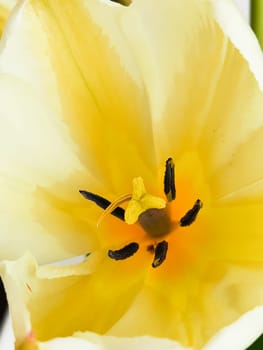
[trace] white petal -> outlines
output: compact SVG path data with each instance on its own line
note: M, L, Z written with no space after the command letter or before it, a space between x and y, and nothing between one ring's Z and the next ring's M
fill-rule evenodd
M212 338L204 348L203 350L244 350L252 344L263 332L263 306L254 309L250 311L245 314L237 321L222 330Z
M0 348L2 349L9 350L13 350L14 348L14 344L15 340L11 323L11 320L9 316L5 317L4 323L0 332Z
M71 349L85 350L137 350L141 349L146 350L191 350L191 348L187 348L182 346L176 342L168 339L163 339L145 336L146 337L123 338L106 336L102 336L92 333L86 332L88 333L76 333L75 337L65 338L60 338L49 341L44 343L40 343L40 350L73 350Z
M257 39L250 26L248 26L246 22L242 16L238 12L235 5L231 1L227 0L212 0L213 4L214 15L216 20L225 34L230 38L236 48L238 48L241 53L249 63L250 68L254 74L260 86L261 90L263 90L263 56L262 51Z
M18 1L19 0L2 0L0 1L1 5L2 5L6 8L10 10L15 6Z
M205 25L204 19L208 9L208 4L205 2L197 2L190 0L179 1L169 0L164 1L152 0L134 0L122 17L121 20L122 29L126 36L133 50L134 57L138 66L140 67L151 102L151 110L152 116L158 120L162 117L167 100L174 89L174 82L177 74L182 73L187 70L188 62L185 61L186 52L185 47L190 48L193 40L194 43L196 33ZM178 97L182 95L178 91Z
M31 326L30 315L28 310L26 304L29 299L30 291L26 288L22 289L20 284L23 284L24 287L26 283L25 281L29 282L31 276L36 267L34 260L31 256L26 255L17 261L11 262L2 262L0 265L0 269L1 277L3 280L4 285L7 292L7 297L9 305L9 309L13 328L16 339L18 342L22 340L29 334L31 330Z
M146 143L152 145L150 128L151 120L139 72L134 61L128 44L119 27L119 19L127 8L119 5L113 5L109 2L76 0L75 4L66 1L63 6L51 1L46 5L40 2L24 1L12 15L1 43L0 68L1 74L0 83L1 124L0 131L1 185L6 191L1 198L2 220L0 224L2 236L0 255L9 259L17 258L27 249L33 252L39 262L47 262L85 253L92 249L96 240L95 217L83 214L84 209L90 205L79 196L78 189L83 188L106 195L115 191L114 195L127 191L131 178L137 175L138 167L147 177L152 178L154 160L153 147L144 147ZM128 153L130 162L125 162ZM89 219L94 227L88 224Z
M67 337L69 338L56 338L56 339L45 342L38 343L39 347L40 350L71 350L75 349L80 350L106 350L106 349L97 344L84 340L85 339L80 339L72 337Z

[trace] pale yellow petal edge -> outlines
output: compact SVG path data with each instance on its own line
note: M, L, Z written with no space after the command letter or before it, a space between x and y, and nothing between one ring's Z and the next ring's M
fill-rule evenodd
M263 306L259 306L241 316L238 320L229 326L225 327L214 336L206 345L203 350L238 350L245 349L251 345L263 332Z
M212 3L213 8L213 12L215 19L221 28L223 32L227 35L234 45L240 52L244 58L248 61L250 68L254 75L262 91L263 91L263 55L259 44L256 37L253 32L235 6L232 1L226 0L213 0Z

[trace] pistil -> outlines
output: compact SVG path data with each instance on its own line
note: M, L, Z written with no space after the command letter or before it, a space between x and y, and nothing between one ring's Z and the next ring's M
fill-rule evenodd
M160 209L152 208L147 210L141 214L140 215L138 221L141 226L149 235L150 236L155 238L164 236L170 232L171 232L172 224L166 208L162 209Z
M173 230L182 227L191 225L195 220L202 206L201 200L197 199L192 208L178 221L172 221L166 203L175 200L176 195L174 163L172 158L168 158L165 165L164 184L164 193L166 197L166 201L162 198L154 196L147 192L142 177L133 178L133 189L132 194L122 195L112 202L94 193L82 190L79 191L84 198L93 202L104 210L98 222L99 224L106 215L111 214L125 222L127 225L139 224L152 240L152 244L148 245L147 251L155 255L152 264L153 269L160 266L165 261L168 249L168 244L167 240L157 241L173 232ZM139 243L133 242L117 250L108 250L108 255L111 259L118 260L123 260L131 257L139 250ZM126 210L119 206L125 202L128 202Z

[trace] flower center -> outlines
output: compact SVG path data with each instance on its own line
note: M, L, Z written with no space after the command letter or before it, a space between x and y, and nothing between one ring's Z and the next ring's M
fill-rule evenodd
M167 208L167 204L175 200L176 196L175 175L173 158L170 158L166 161L164 179L164 193L167 200L152 195L147 192L142 177L133 178L133 190L132 194L127 194L123 195L112 202L94 193L82 190L79 191L82 196L98 205L104 211L98 221L98 226L106 215L110 214L125 222L127 225L139 224L147 234L154 242L148 246L147 250L154 254L154 259L152 265L155 268L161 265L165 260L168 248L168 243L164 238L168 235L178 226L189 226L194 222L199 212L202 207L202 203L200 199L196 200L192 208L190 208L180 220L176 222L172 221ZM133 242L117 250L108 250L108 256L112 259L119 260L123 260L128 258L135 254L139 248L139 243ZM120 205L125 202L129 202L125 211ZM163 239L159 242L157 241Z
M168 212L164 209L160 209L152 208L153 209L149 209L144 212L139 216L138 221L142 228L152 237L159 238L168 234L171 232L172 227L172 223L169 216Z

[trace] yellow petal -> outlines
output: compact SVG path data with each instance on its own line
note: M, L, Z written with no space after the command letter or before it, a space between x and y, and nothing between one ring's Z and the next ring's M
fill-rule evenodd
M194 349L203 349L205 343L222 328L230 325L238 320L240 315L244 314L263 302L262 285L262 263L248 266L246 264L234 265L217 262L209 267L203 274L199 282L194 282L190 274L180 277L181 281L170 281L166 283L160 280L142 290L138 295L131 306L123 316L112 328L108 333L120 337L131 337L146 334L178 340L183 345L192 345ZM252 325L242 340L249 341L251 334L259 334L263 330L262 323L253 330Z
M185 75L185 81L179 80L180 76L183 77L188 70L188 62L187 52L195 53L198 49L194 44L199 39L198 35L199 31L204 32L206 28L206 16L211 15L209 2L187 0L183 2L170 0L161 3L156 0L144 0L142 1L134 0L130 6L122 23L125 32L133 48L138 65L140 66L148 89L152 108L151 112L155 119L160 121L164 116L163 112L168 99L173 91L176 95L177 104L184 103L181 99L189 82L190 75ZM174 132L172 139L165 138L166 141L176 140L175 136L180 135L176 125L172 130L166 130L168 136ZM157 143L161 135L163 136L164 127L160 124L152 126L158 136ZM175 108L173 115L174 123L181 117ZM159 133L158 135L158 128L160 125ZM202 42L200 48L202 51Z
M44 222L53 235L55 229L70 226L71 230L79 224L83 233L86 222L90 235L96 236L94 229L94 210L88 205L86 221L81 217L85 208L76 196L78 183L91 185L102 194L117 196L128 191L131 179L141 175L150 187L161 191L160 179L155 183L156 174L163 172L164 159L175 155L182 165L186 154L195 154L188 168L193 179L188 187L202 179L205 196L204 214L185 236L175 233L175 241L169 239L168 271L164 264L157 270L149 270L152 256L139 253L121 264L106 258L98 264L96 273L82 276L83 268L74 267L69 274L47 268L53 278L22 270L9 284L15 288L20 277L22 289L17 300L24 299L26 278L37 290L22 308L20 332L27 330L28 314L29 309L33 328L41 340L71 334L75 327L103 333L136 336L139 332L178 339L182 343L200 349L217 330L237 320L242 314L263 303L262 286L262 239L261 204L262 166L254 154L262 148L262 94L259 83L261 66L256 70L258 60L248 63L252 56L246 53L247 47L239 47L232 30L228 31L229 15L222 23L219 2L186 0L185 2L170 0L157 4L157 0L135 0L128 8L108 3L75 1L57 7L55 2L31 0L21 9L19 27L15 20L10 22L10 37L6 39L1 63L3 79L3 106L7 116L4 120L3 137L18 129L13 149L11 142L7 143L11 156L21 143L21 126L9 111L12 88L21 94L18 99L19 111L14 111L36 129L36 135L42 135L34 118L39 106L43 109L43 125L50 124L55 136L51 143L68 152L70 157L64 158L61 169L57 158L53 158L53 146L41 151L52 159L50 167L45 164L45 158L31 160L21 154L21 168L16 166L15 157L9 163L3 151L4 189L7 177L21 170L23 182L34 188L33 199L37 199L38 222L42 228ZM15 63L14 52L18 46L22 53L21 66ZM40 175L29 170L27 162L38 165ZM100 240L86 245L93 248L96 243L106 248L108 241ZM112 223L101 234L116 234ZM6 217L11 218L14 211L10 200ZM30 137L25 150L35 149L36 140L31 144ZM194 257L191 265L184 264L189 255ZM197 172L194 166L196 158L201 165ZM64 214L75 221L63 221ZM8 189L10 198L17 199L12 191ZM26 207L31 214L32 200ZM200 237L205 241L205 249L199 249L203 242ZM249 198L251 186L255 197ZM188 239L198 244L188 246ZM9 292L11 301L16 292ZM52 177L53 165L57 175ZM231 205L226 201L233 195ZM40 138L41 150L45 142ZM226 7L226 14L233 13Z
M1 142L4 146L0 148L1 164L1 186L6 192L1 201L2 216L1 231L5 238L1 243L2 256L15 259L28 249L34 253L40 262L56 260L88 252L96 246L97 227L94 223L99 214L89 214L89 208L93 206L79 197L78 189L85 188L114 197L126 191L130 181L137 173L138 165L142 174L151 181L154 162L151 136L148 132L151 121L147 101L138 70L134 64L129 48L118 26L118 20L125 7L111 3L76 1L57 5L53 2L29 1L20 6L10 19L1 52L0 65L2 75L0 80L1 126L0 130ZM145 141L151 147L145 148Z
M24 341L32 332L31 313L33 313L29 306L34 298L35 297L41 299L43 290L38 290L37 276L39 275L39 281L42 278L47 280L58 276L62 279L63 283L60 289L57 289L57 292L66 287L71 285L73 280L75 279L70 277L75 273L84 276L88 275L93 269L94 259L92 258L91 265L89 260L77 266L70 266L58 267L44 266L38 269L35 259L29 254L27 254L15 262L7 261L1 263L0 268L1 277L8 295L9 311L11 316L13 328L17 345L21 345ZM50 299L50 292L47 288L47 293L46 298ZM63 277L68 277L67 279L63 279ZM36 313L38 308L36 307Z
M55 337L72 335L77 330L83 331L88 330L100 333L105 333L127 309L143 283L146 270L143 258L139 253L134 258L119 266L117 262L107 258L97 263L96 273L92 274L94 261L89 262L89 256L86 262L70 267L61 267L59 272L58 267L38 268L33 258L29 254L14 262L5 262L1 264L1 275L7 292L13 326L17 344L23 344L32 330L37 340L47 340ZM138 264L140 260L142 268L139 272L134 270L134 263ZM121 277L116 281L116 267L121 273Z
M256 183L262 193L262 166L255 155L262 147L263 69L263 57L256 39L248 25L244 22L230 1L167 1L161 4L148 0L134 2L133 15L127 16L126 27L127 34L136 51L138 60L149 88L153 114L153 129L157 146L156 149L163 163L170 155L180 159L189 150L196 150L200 155L207 180L210 184L213 198L219 198ZM158 11L151 10L157 6ZM151 12L151 16L144 15Z
M262 248L263 244L263 234L262 236L263 219L262 215L263 207L262 203L249 204L250 202L233 205L226 205L219 207L215 207L210 210L208 210L206 219L207 221L210 240L206 251L209 260L233 261L259 262L263 261L263 252Z
M212 330L215 326L222 330L211 342L209 349L213 349L213 344L217 345L216 349L220 349L220 345L225 344L228 342L232 349L232 343L236 337L237 331L241 336L235 343L236 349L246 348L263 332L262 313L262 300L263 296L262 287L262 263L256 264L242 264L238 265L224 264L219 262L210 267L213 271L208 271L208 275L212 278L207 280L203 290L203 298L202 310L206 315L206 321L201 325L206 332L212 334ZM226 329L226 334L224 334L224 328L223 323L230 325L229 330ZM247 327L246 331L243 331L244 327ZM234 326L231 325L234 320ZM216 313L217 317L213 317ZM231 337L234 339L231 341Z
M75 0L58 4L54 2L28 1L10 24L10 34L7 38L7 44L2 53L1 63L2 71L23 80L46 105L54 111L55 115L46 114L48 120L68 131L80 161L102 181L112 188L126 192L127 180L137 175L138 164L143 175L149 177L154 166L153 139L149 131L151 122L147 97L139 71L135 64L124 34L119 26L119 20L128 8L111 2ZM19 51L21 56L19 63L13 58L14 52ZM23 109L20 114L20 118L24 118ZM144 147L146 142L150 147Z
M263 302L262 283L262 264L239 264L223 263L219 261L209 265L203 272L199 282L194 280L194 275L186 274L175 281L167 281L161 280L154 274L145 274L146 270L142 268L139 273L134 267L140 261L143 267L145 263L138 254L135 260L125 261L120 266L117 262L107 260L98 265L96 272L92 274L87 260L85 273L82 264L70 269L59 276L57 268L49 267L48 275L45 269L37 267L32 257L27 256L15 262L6 262L1 264L1 273L8 295L11 316L18 345L23 344L32 330L38 341L45 341L57 337L72 335L77 330L87 330L116 337L139 337L150 335L155 338L167 338L178 341L186 346L191 344L196 349L200 349L220 329L238 320L240 314L247 312ZM249 334L259 334L260 325L256 331L251 330L243 339L248 342ZM83 272L79 275L72 275L78 273L79 269ZM118 264L118 274L116 274L116 264Z
M2 34L6 20L8 16L9 12L5 7L0 4L0 34L2 37Z
M122 337L102 336L87 332L83 333L78 332L71 337L54 339L44 342L39 342L38 345L40 350L71 350L76 348L79 350L99 350L103 349L112 350L121 350L124 348L128 350L136 350L140 348L147 350L157 350L161 349L168 350L191 350L192 348L182 346L176 342L171 340L151 337L147 336L127 338ZM262 307L258 307L242 316L239 320L224 329L215 335L203 349L206 350L218 350L227 349L230 345L232 350L238 350L246 348L259 336L262 330L260 326L263 316Z
M91 226L88 221L89 215L83 211L87 203L83 203L78 192L78 185L73 182L69 181L69 188L57 185L52 186L49 190L40 189L41 178L44 179L45 174L40 172L38 177L39 181L38 186L35 181L30 182L30 177L31 166L28 164L26 171L28 175L27 179L22 178L23 174L14 170L10 170L13 174L2 174L0 181L2 192L0 203L1 212L2 214L0 218L1 234L0 238L1 246L0 250L1 256L7 258L18 257L24 252L28 250L34 252L40 262L48 262L66 258L81 253L89 253L91 249L95 246L96 238L86 234ZM5 153L8 158L8 152L0 151L1 154ZM2 164L4 167L5 159L4 155ZM19 168L19 161L15 168ZM91 216L97 215L95 211Z

